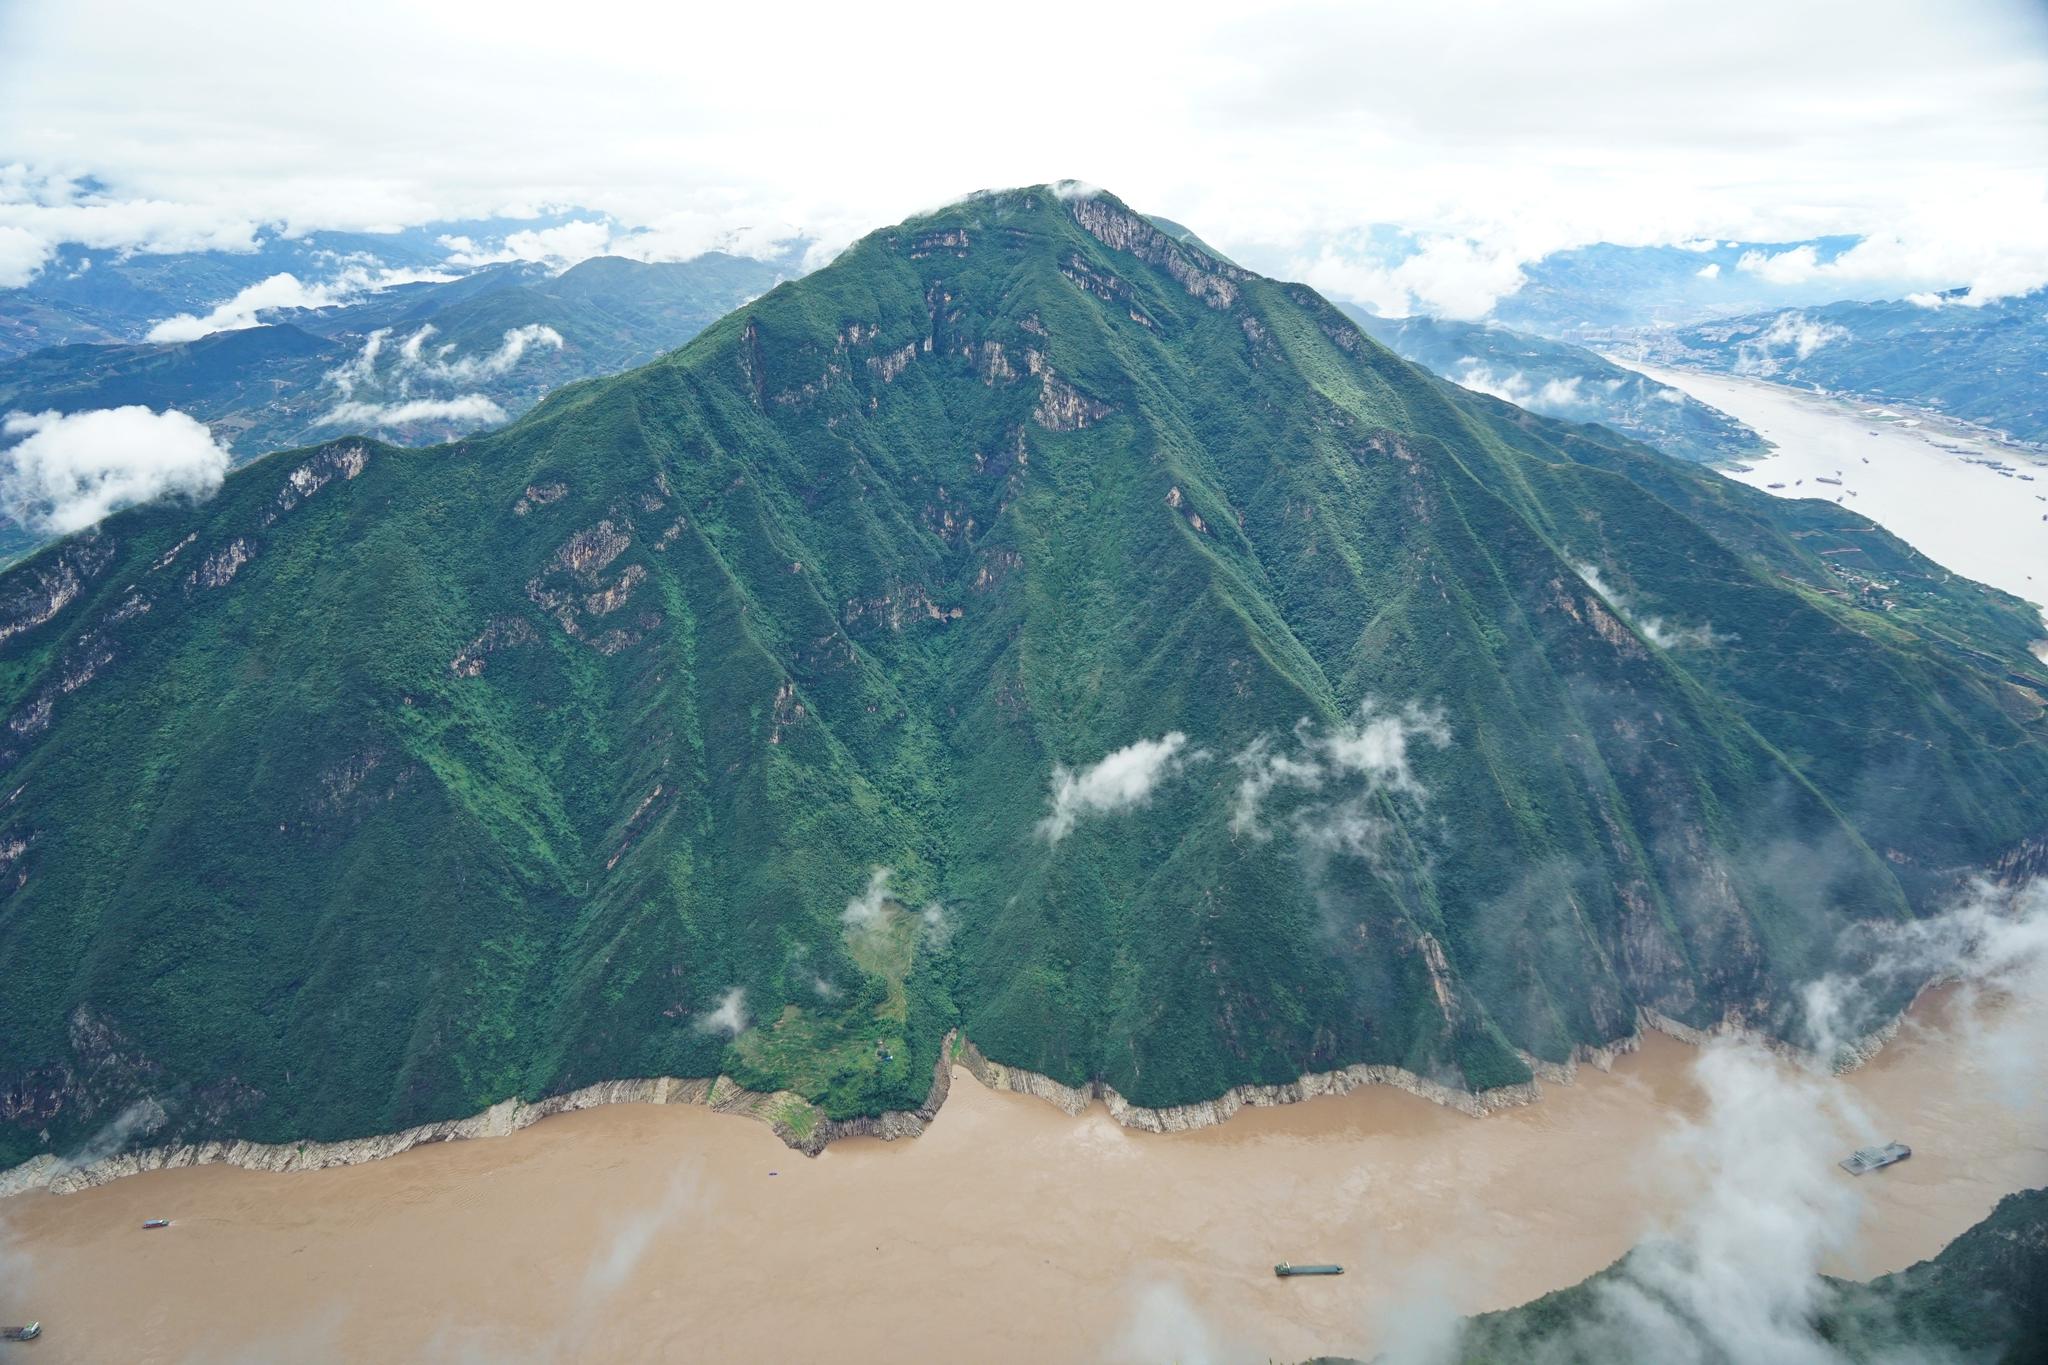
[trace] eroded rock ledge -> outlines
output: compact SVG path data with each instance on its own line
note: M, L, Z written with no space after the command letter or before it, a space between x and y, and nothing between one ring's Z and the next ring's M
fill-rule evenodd
M942 1044L930 1092L917 1109L842 1120L822 1119L803 1097L784 1091L765 1093L748 1090L727 1077L630 1079L602 1082L530 1103L511 1098L466 1118L429 1123L390 1134L341 1141L268 1144L243 1140L222 1140L141 1148L79 1164L45 1153L0 1174L0 1199L40 1188L56 1194L74 1193L143 1172L218 1164L271 1172L303 1171L367 1163L431 1143L508 1135L552 1115L614 1104L696 1104L718 1112L746 1115L767 1123L790 1147L814 1156L832 1141L856 1135L891 1139L922 1134L949 1092L953 1034Z
M1077 1117L1099 1099L1120 1126L1163 1134L1220 1125L1246 1107L1271 1107L1386 1084L1477 1118L1539 1100L1542 1083L1570 1084L1583 1064L1607 1072L1617 1058L1640 1049L1644 1031L1655 1030L1697 1047L1723 1037L1752 1042L1789 1057L1806 1055L1732 1020L1703 1031L1640 1007L1637 1033L1600 1047L1581 1046L1562 1064L1525 1056L1536 1080L1477 1092L1454 1088L1391 1065L1359 1064L1279 1084L1235 1086L1213 1100L1160 1108L1136 1105L1100 1081L1075 1088L1038 1073L994 1061L952 1032L943 1040L926 1100L916 1109L841 1120L821 1118L807 1101L792 1092L751 1092L727 1077L630 1079L602 1082L530 1103L511 1098L467 1118L430 1123L390 1134L343 1141L269 1144L233 1139L141 1148L81 1164L44 1153L0 1174L0 1199L38 1189L59 1195L80 1192L128 1175L217 1163L280 1173L374 1162L429 1143L509 1135L547 1116L613 1104L693 1104L766 1122L788 1146L814 1157L839 1138L864 1136L890 1140L922 1135L949 1095L952 1065L958 1063L988 1089L1031 1095ZM1876 1055L1903 1023L1904 1013L1846 1049L1836 1058L1837 1070L1853 1069Z

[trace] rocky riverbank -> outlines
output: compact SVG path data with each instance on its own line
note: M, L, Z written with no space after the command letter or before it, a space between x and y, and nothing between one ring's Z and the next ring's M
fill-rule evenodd
M1719 1038L1740 1038L1793 1057L1805 1055L1732 1019L1703 1031L1644 1008L1638 1011L1638 1033L1600 1047L1580 1046L1563 1065L1525 1056L1535 1080L1476 1092L1453 1087L1395 1066L1368 1063L1304 1075L1291 1083L1239 1085L1210 1100L1159 1108L1137 1105L1101 1081L1073 1087L1048 1076L995 1061L951 1032L944 1039L925 1101L915 1109L847 1119L824 1119L805 1098L790 1092L754 1092L727 1078L648 1078L602 1082L533 1102L510 1098L476 1114L358 1140L270 1144L234 1139L145 1147L82 1162L43 1154L0 1174L0 1199L33 1190L69 1194L138 1173L214 1163L277 1173L374 1162L429 1143L508 1135L551 1115L615 1104L691 1104L762 1120L791 1148L815 1157L834 1141L856 1136L889 1140L920 1136L936 1117L949 1094L952 1065L957 1063L988 1089L1030 1095L1077 1116L1098 1100L1123 1127L1157 1133L1180 1132L1221 1124L1246 1107L1272 1107L1384 1084L1476 1118L1540 1100L1542 1083L1570 1084L1582 1064L1608 1071L1617 1058L1640 1049L1643 1030L1655 1030L1697 1047ZM1837 1070L1861 1066L1897 1033L1904 1014L1839 1053Z

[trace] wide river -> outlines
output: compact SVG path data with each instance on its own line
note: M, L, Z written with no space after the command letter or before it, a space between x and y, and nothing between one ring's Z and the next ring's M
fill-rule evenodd
M1815 497L1837 502L1877 522L1940 564L2040 605L2048 605L2048 457L1891 409L1807 392L1748 378L1655 367L1617 356L1615 360L1745 422L1777 448L1729 477L1786 497ZM2004 473L1983 460L2008 465ZM1839 477L1839 485L1818 482Z
M1034 1098L989 1092L962 1072L932 1129L913 1142L850 1141L806 1160L754 1121L683 1106L619 1106L556 1116L512 1136L429 1146L368 1165L286 1175L210 1167L138 1175L72 1196L30 1194L0 1203L0 1318L44 1321L37 1361L956 1359L961 1360L1287 1359L1373 1349L1413 1313L1507 1306L1587 1276L1699 1195L1688 1179L1672 1179L1668 1139L1701 1111L1692 1048L1655 1035L1607 1074L1588 1069L1532 1105L1476 1120L1386 1087L1239 1115L1220 1127L1164 1137L1122 1130L1099 1108L1075 1119ZM2017 1104L1992 1049L1964 1046L1952 1003L1936 998L1871 1065L1847 1076L1806 1081L1852 1099L1865 1116L1852 1132L1813 1111L1806 1164L1863 1201L1860 1235L1829 1269L1866 1276L1928 1257L2008 1192L2048 1182L2048 1130L2035 1095ZM1908 1139L1913 1160L1857 1182L1827 1164L1848 1143L1884 1137ZM2039 1000L2009 1000L1995 1013L2000 1031L2038 1043L2048 1024ZM1279 1259L1342 1261L1344 1278L1276 1280ZM146 1217L173 1218L167 1231L141 1231Z

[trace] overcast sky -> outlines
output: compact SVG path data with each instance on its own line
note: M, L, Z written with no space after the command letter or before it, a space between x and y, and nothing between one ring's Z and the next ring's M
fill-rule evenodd
M244 243L261 224L364 228L571 204L659 230L642 248L675 255L805 233L833 244L977 188L1076 177L1187 224L1216 243L1355 299L1472 314L1512 284L1519 265L1565 245L1868 234L1874 240L1839 269L1850 295L1857 280L1906 279L2008 292L2048 281L2048 5L2007 0L1779 0L1123 6L1102 3L900 8L488 3L301 5L204 0L158 5L0 0L0 281L22 278L55 240L163 248ZM1366 249L1362 229L1378 222L1418 233L1423 254L1396 270ZM105 199L81 206L63 185L88 174L110 187Z

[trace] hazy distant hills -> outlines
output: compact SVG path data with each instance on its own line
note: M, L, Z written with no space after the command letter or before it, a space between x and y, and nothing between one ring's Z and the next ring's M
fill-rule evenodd
M289 310L288 321L209 334L188 342L58 346L0 363L0 409L77 411L132 403L180 409L206 422L244 458L287 446L311 443L341 426L406 437L445 436L477 425L475 418L431 416L389 423L388 414L406 403L480 396L512 415L564 382L629 367L680 344L733 307L774 285L786 271L770 263L713 253L684 263L648 263L615 258L593 258L556 275L534 267L501 266L452 282L399 286L345 307ZM509 334L540 327L558 337L527 342L515 360L496 361ZM322 420L348 399L374 410L340 423ZM352 376L345 373L377 333L383 333L369 367ZM431 329L409 359L403 348L424 329Z
M1468 323L1428 317L1381 318L1348 304L1344 310L1358 325L1399 354L1464 387L1498 397L1547 416L1601 423L1674 457L1701 463L1723 462L1764 454L1768 445L1746 425L1678 391L1611 362L1584 347L1484 323Z
M683 343L712 321L787 275L786 265L714 253L685 262L657 264L600 256L556 274L535 264L493 266L455 280L398 285L340 307L286 309L283 321L214 332L189 341L76 344L48 348L0 362L0 412L77 412L130 405L179 410L205 423L238 461L356 430L406 444L443 439L508 420L563 383L629 368ZM0 515L0 555L19 553L43 538Z
M0 577L0 960L0 1164L70 1147L146 1096L149 1136L354 1137L612 1077L727 1073L757 1091L788 1090L787 1126L918 1104L951 1028L995 1059L1164 1106L1359 1062L1398 1065L1451 1086L1491 1087L1635 1030L1641 1007L1701 1027L1730 1016L1796 1034L1799 985L1838 962L1844 925L1928 908L1965 874L2042 839L2048 739L2032 609L1948 574L1841 507L1775 500L1602 429L1559 422L1441 382L1376 343L1312 291L1240 270L1103 197L1042 188L981 196L866 237L827 268L775 288L643 368L562 389L509 426L424 450L351 437L246 465L209 501L125 510ZM597 265L445 323L450 366L528 324L595 353L628 320Z
M1771 308L1819 304L1838 298L1845 292L1842 282L1819 273L1794 283L1753 267L1787 253L1810 254L1815 267L1826 265L1859 242L1856 237L1823 237L1795 243L1701 241L1684 245L1625 247L1606 242L1555 252L1522 268L1526 282L1496 305L1491 319L1508 328L1570 338L1619 326L1668 326Z
M2048 290L1972 307L1950 294L1919 301L1841 302L1800 310L1779 310L1661 330L1634 330L1617 339L1656 363L1699 367L1934 409L2032 443L2048 442Z
M482 219L420 225L393 232L259 233L245 248L173 252L119 251L68 244L24 286L0 290L0 359L66 343L143 342L152 328L180 315L203 316L243 291L285 274L304 292L324 289L343 298L415 276L450 282L477 269L479 262L451 260L454 242L498 248L510 234L543 232L575 221L597 222L602 216L574 210L520 219ZM513 260L512 253L480 249L475 254ZM269 297L290 297L289 288Z

